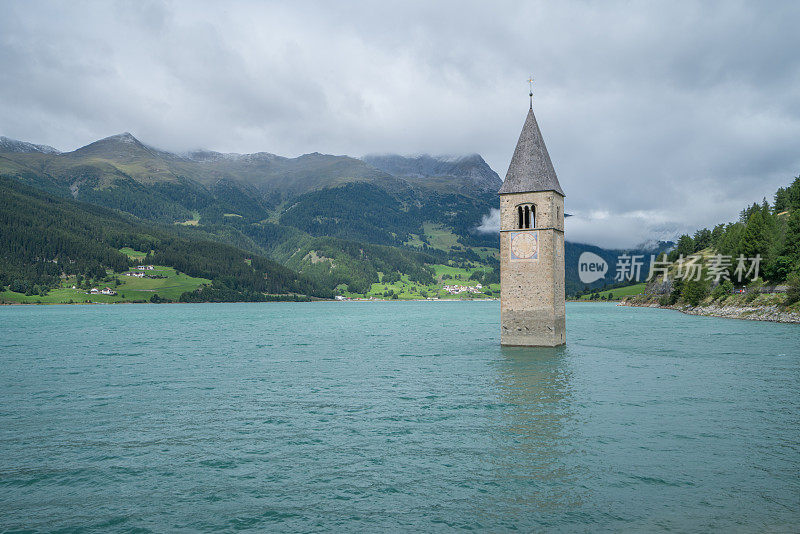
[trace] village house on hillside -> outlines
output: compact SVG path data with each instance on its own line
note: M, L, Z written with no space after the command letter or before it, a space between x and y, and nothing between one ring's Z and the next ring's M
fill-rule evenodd
M445 291L451 294L458 294L466 292L476 294L481 293L482 285L478 284L475 286L449 285L444 285L443 288Z
M89 292L89 294L96 295L100 294L107 295L117 295L117 292L108 287L105 287L105 288L101 290L97 288L92 288Z

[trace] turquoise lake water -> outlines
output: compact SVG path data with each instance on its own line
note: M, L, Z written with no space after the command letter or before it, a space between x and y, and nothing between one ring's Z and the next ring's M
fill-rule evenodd
M0 307L0 531L19 529L46 531L442 531L465 529L492 531L645 531L796 532L800 523L800 326L688 316L671 311L574 302L567 306L568 346L558 349L500 349L499 306L496 302L381 302L373 303L313 303Z

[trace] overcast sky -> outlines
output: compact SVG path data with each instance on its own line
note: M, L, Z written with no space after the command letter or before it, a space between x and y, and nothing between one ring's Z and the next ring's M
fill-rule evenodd
M535 76L534 108L567 199L567 239L620 247L735 218L741 208L789 183L800 171L800 2L661 2L508 2L461 2L215 2L0 2L0 135L71 150L105 136L128 130L145 143L176 151L202 147L222 151L245 152L265 151L290 156L316 151L357 156L372 153L481 154L503 178L528 108L527 76Z

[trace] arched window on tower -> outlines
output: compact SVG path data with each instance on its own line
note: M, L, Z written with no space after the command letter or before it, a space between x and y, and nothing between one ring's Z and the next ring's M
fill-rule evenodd
M535 205L531 204L522 204L517 206L517 229L529 229L535 227Z

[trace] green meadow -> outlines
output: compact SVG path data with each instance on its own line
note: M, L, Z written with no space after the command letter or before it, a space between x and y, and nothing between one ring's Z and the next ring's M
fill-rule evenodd
M431 247L447 251L451 250L454 246L460 246L458 242L458 236L453 233L447 228L439 224L425 222L423 225L423 229L427 237Z
M120 252L126 255L133 260L142 260L148 255L144 252L137 251L131 248L127 247L120 248Z
M435 272L435 276L438 281L448 284L453 284L474 286L479 282L469 279L470 277L475 271L481 271L485 269L491 271L491 268L474 267L464 268L440 264L432 266Z
M457 300L495 297L499 296L499 284L492 284L488 287L483 287L481 293L474 294L465 292L453 295L443 289L444 285L476 286L479 282L469 279L473 272L482 270L479 268L463 268L446 265L433 265L437 282L433 284L422 284L410 280L407 275L402 275L399 281L390 283L386 282L373 283L368 293L364 294L358 294L342 291L340 295L351 298L367 298L397 300L418 300L432 298ZM485 294L486 290L494 294Z
M609 295L611 295L611 300L621 300L621 298L641 294L644 290L646 286L646 282L632 285L619 288L611 289L598 292L600 299L607 300ZM590 295L582 295L579 300L593 300Z
M119 293L115 295L89 294L85 289L72 289L76 282L75 278L68 278L62 283L62 287L50 291L45 295L27 295L10 291L0 291L0 303L42 304L103 303L135 302L148 301L155 295L162 299L166 299L176 301L185 291L192 291L204 284L211 284L210 280L202 278L195 278L176 271L172 268L163 266L154 266L154 270L145 272L151 275L161 275L165 278L135 278L122 275L109 273L110 281L101 282L95 285L99 290L108 287Z

